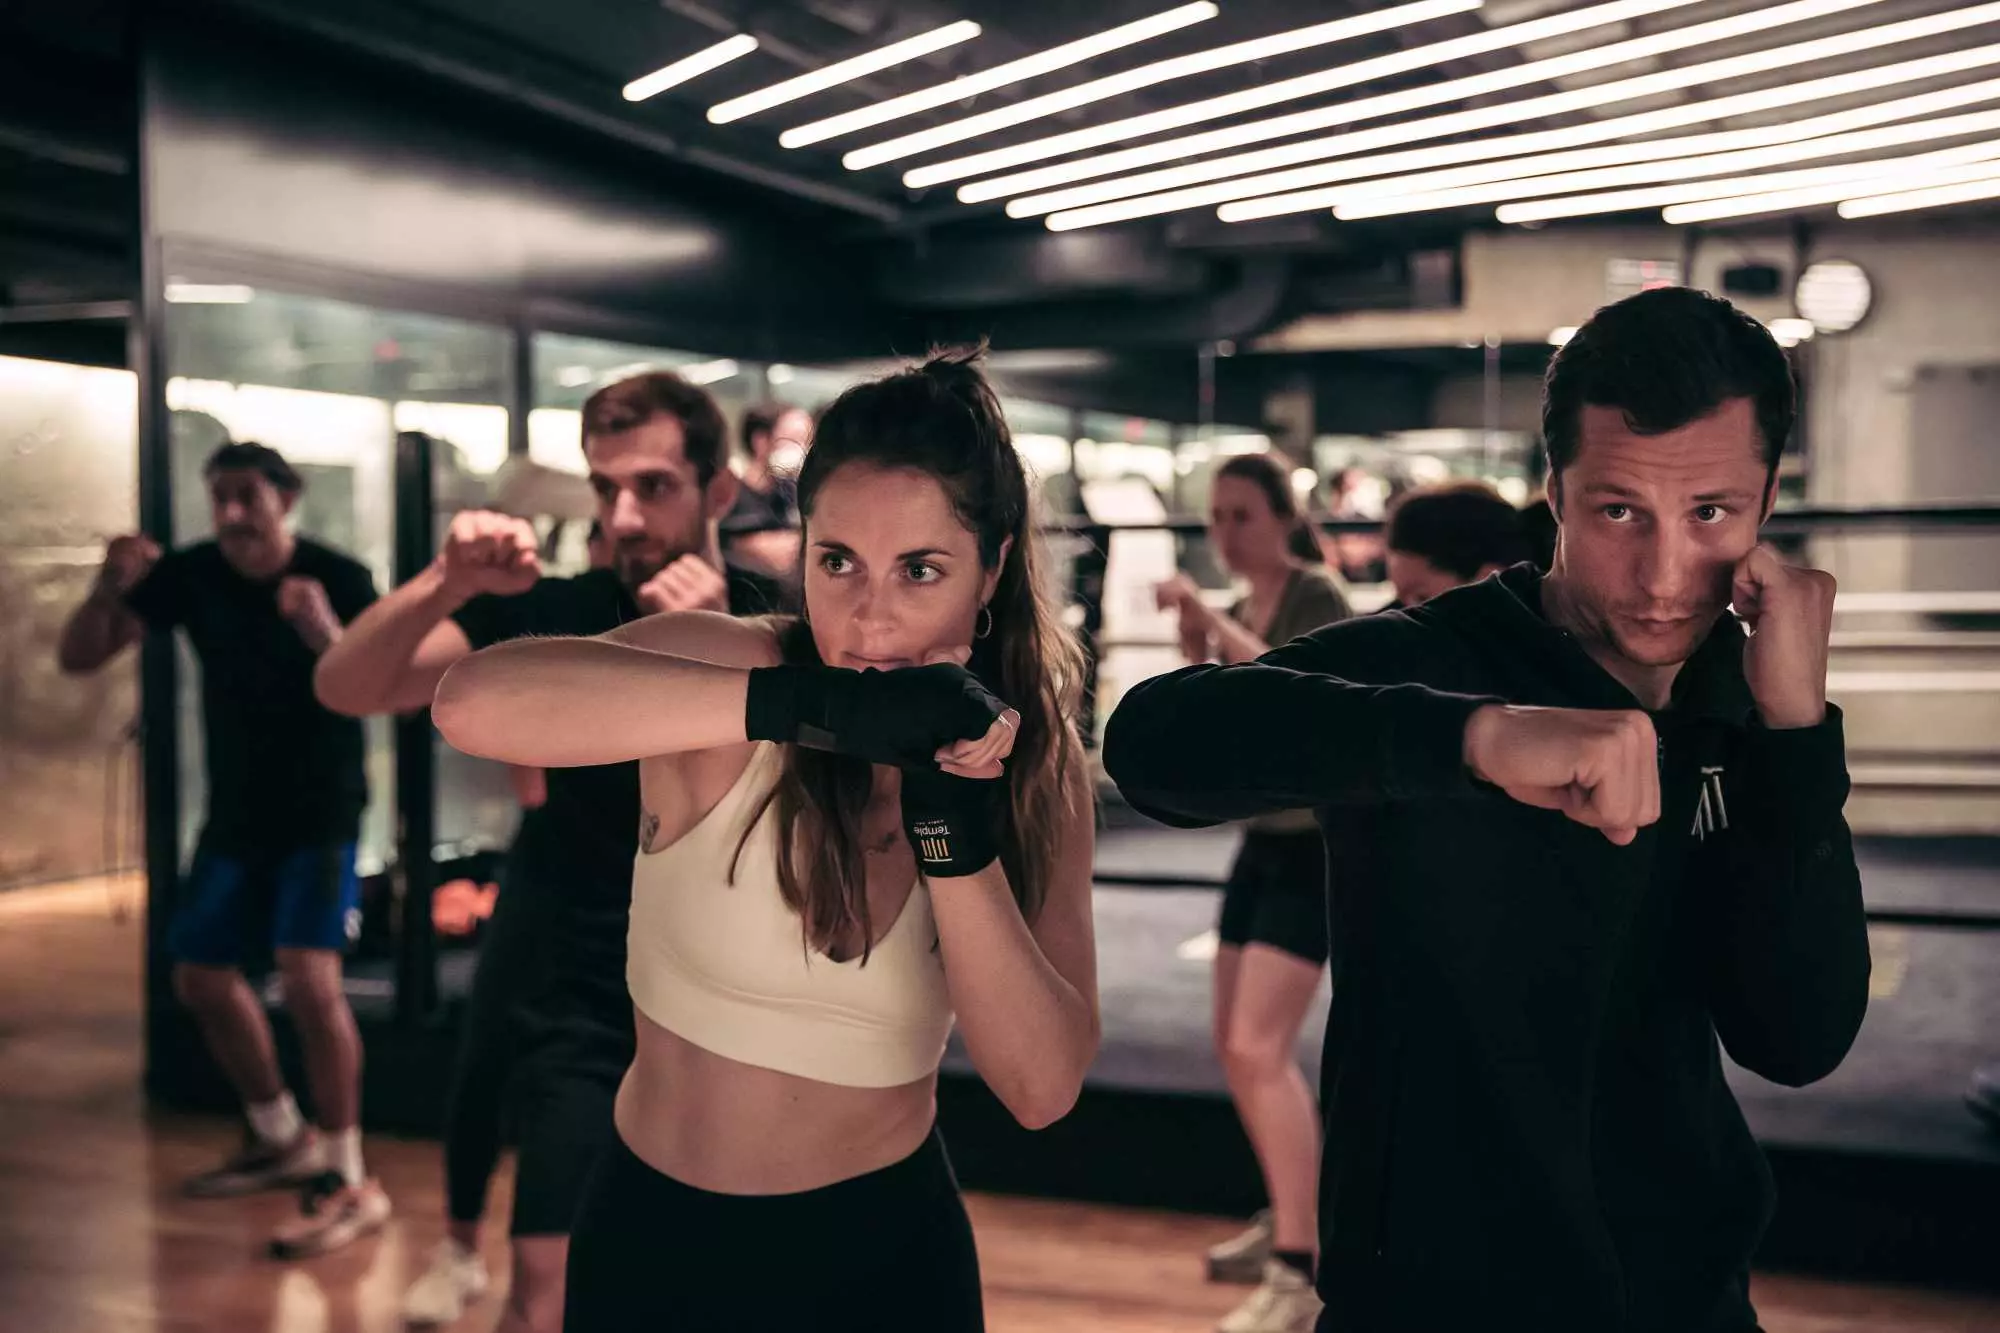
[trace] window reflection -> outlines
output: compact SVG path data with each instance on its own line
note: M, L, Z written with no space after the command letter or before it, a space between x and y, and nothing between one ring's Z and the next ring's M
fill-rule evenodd
M442 494L461 491L460 478L489 476L506 461L509 334L498 327L233 284L175 283L167 304L166 337L176 544L201 539L213 528L200 468L214 447L229 440L262 442L282 452L306 480L295 518L297 531L351 555L370 569L380 590L393 586L395 438L399 431L417 431L434 438ZM362 875L378 874L394 859L396 826L392 723L379 717L366 723L370 798L357 858ZM183 646L179 718L182 738L181 834L184 851L190 849L207 801L201 756L198 671ZM439 836L448 840L460 831L441 816Z

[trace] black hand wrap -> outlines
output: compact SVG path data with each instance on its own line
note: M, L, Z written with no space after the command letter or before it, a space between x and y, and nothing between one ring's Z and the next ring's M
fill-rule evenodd
M952 663L885 671L787 665L750 670L745 719L747 739L794 744L908 769L933 767L936 751L959 741L982 738L1005 707L971 672Z
M902 773L901 804L904 828L916 857L918 869L928 878L960 877L974 874L998 860L1008 791L1008 779L981 780L964 778L933 768L907 769Z

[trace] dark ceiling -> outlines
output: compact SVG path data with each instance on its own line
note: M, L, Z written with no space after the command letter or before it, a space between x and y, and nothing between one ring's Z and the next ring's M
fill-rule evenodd
M227 11L482 98L653 154L676 169L731 179L803 225L842 239L886 306L921 313L942 333L987 332L1002 346L1075 345L1079 327L1116 342L1180 346L1257 331L1302 313L1449 305L1457 300L1456 247L1466 228L1494 226L1491 206L1343 224L1322 210L1247 224L1223 225L1211 207L1060 235L989 204L959 203L953 185L907 188L904 168L1154 111L1366 58L1585 7L1579 0L1512 0L1128 92L890 165L848 171L842 152L1165 58L1392 7L1372 0L1222 0L1219 15L1048 75L813 146L787 150L777 140L782 129L911 92L1173 8L1172 0L505 0L179 0L176 21ZM137 216L131 164L133 18L142 0L0 0L0 351L26 321L128 296ZM1598 44L1779 8L1765 0L1698 0L1579 36L1465 58L1200 124L1223 127L1512 66ZM964 18L983 25L979 37L730 125L707 122L713 103ZM1956 0L1849 0L1844 13L1618 66L1617 78L1906 18L1971 9ZM739 31L760 38L753 53L640 104L621 99L623 83ZM1795 68L1682 89L1644 100L1532 119L1536 130L1803 78ZM2000 40L1996 23L1814 64L1815 77ZM1584 86L1610 75L1588 73L1418 110L1402 119ZM1897 88L1899 94L1992 76L1977 68ZM1815 104L1815 113L1886 96L1878 91ZM1695 126L1703 131L1759 124L1753 116Z

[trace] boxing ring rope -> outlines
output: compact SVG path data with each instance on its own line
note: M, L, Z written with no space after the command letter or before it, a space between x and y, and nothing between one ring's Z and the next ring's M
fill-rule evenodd
M1098 669L1106 654L1121 649L1163 649L1175 646L1165 639L1106 636L1102 603L1113 534L1169 532L1182 539L1203 537L1206 523L1192 518L1140 524L1113 524L1070 516L1043 524L1043 532L1074 542L1070 596L1080 614L1073 616L1089 661L1084 714L1087 736L1094 735ZM1796 537L1832 534L2000 533L2000 504L1929 503L1862 507L1797 506L1778 510L1765 525L1766 536ZM1882 615L2000 617L2000 591L1976 590L1841 591L1834 612L1845 617ZM1953 669L1932 671L1875 669L1829 672L1829 690L1840 695L2000 692L2000 669ZM1902 763L1857 762L1851 770L1857 784L1925 791L2000 789L2000 765L1978 768ZM1834 647L1843 650L1917 650L1946 653L1987 651L2000 655L2000 632L1941 628L1936 631L1835 630ZM1869 908L1869 921L1883 925L1978 931L2000 931L2000 912ZM1221 889L1219 876L1101 870L1094 877L1098 884L1123 887ZM1320 533L1380 533L1379 520L1338 520L1321 516L1309 520Z

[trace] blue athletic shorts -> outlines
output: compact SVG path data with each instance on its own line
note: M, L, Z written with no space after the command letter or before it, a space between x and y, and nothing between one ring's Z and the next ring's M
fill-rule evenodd
M181 887L169 931L169 951L177 961L215 967L268 967L272 949L345 950L358 938L361 919L354 843L281 851L221 854L205 847L199 849Z

